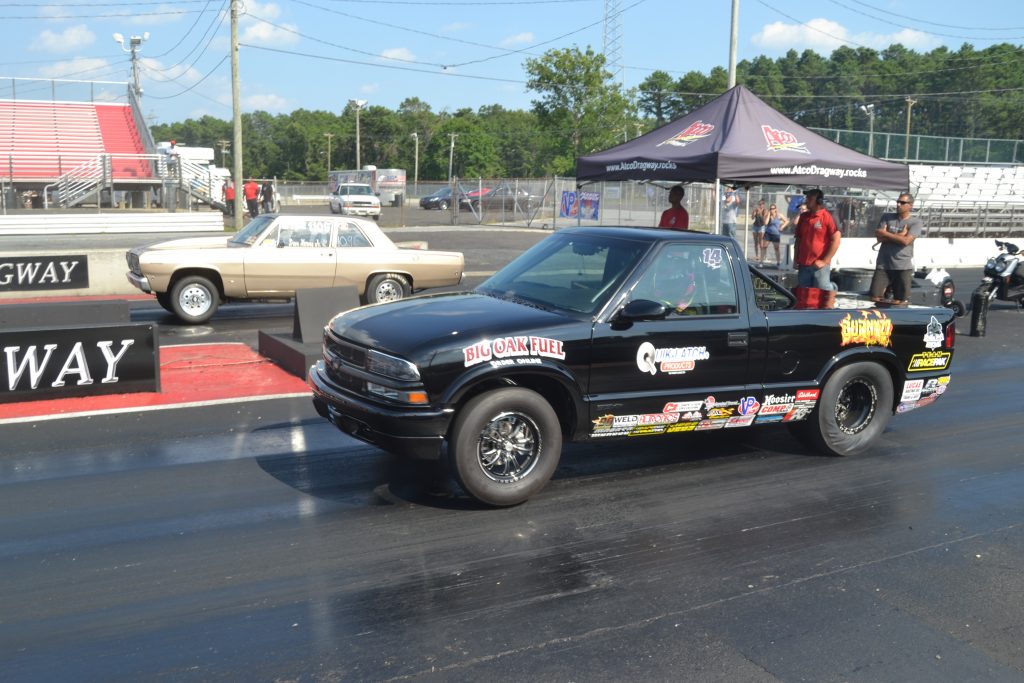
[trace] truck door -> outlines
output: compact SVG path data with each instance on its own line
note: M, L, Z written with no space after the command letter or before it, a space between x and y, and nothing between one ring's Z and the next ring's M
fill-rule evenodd
M700 419L719 418L723 427L728 418L746 419L742 399L757 393L758 383L749 381L750 341L745 297L740 295L736 272L738 259L725 244L710 241L665 243L653 258L630 292L629 300L646 299L662 303L670 310L664 319L624 322L613 319L595 324L589 392L593 435L689 430Z

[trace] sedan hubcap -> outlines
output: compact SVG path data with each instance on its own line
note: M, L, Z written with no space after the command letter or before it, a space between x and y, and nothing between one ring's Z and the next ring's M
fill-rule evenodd
M478 459L482 470L487 477L499 483L510 484L520 480L530 474L538 462L542 441L537 424L527 415L517 412L505 412L496 416L482 429L478 443Z
M182 309L190 315L197 316L206 313L210 308L212 304L212 297L209 291L205 288L195 284L191 284L183 289L179 296L179 303Z
M387 280L378 285L376 292L376 298L377 302L387 302L400 300L403 296L403 292L400 286L395 281Z

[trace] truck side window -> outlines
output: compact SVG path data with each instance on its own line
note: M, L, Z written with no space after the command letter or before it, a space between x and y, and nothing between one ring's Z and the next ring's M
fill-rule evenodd
M795 298L787 292L779 285L763 274L751 268L750 270L756 303L759 309L764 311L785 310L791 308L795 305Z
M730 260L723 247L698 244L667 244L659 252L634 289L632 298L657 301L669 308L669 318L684 316L734 314L738 312L737 293Z

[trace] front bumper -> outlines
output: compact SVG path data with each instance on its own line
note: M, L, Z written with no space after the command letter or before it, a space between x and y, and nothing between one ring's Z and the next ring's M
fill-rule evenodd
M319 361L308 370L307 382L313 393L313 403L318 413L340 429L344 433L393 453L418 459L435 460L440 457L442 445L452 417L452 410L425 410L417 408L399 409L383 407L332 383L326 372L323 361Z
M128 281L133 285L145 293L152 293L152 290L147 278L145 276L139 275L130 271L126 273Z
M378 217L381 215L381 207L350 207L340 206L340 213L343 215L365 216Z

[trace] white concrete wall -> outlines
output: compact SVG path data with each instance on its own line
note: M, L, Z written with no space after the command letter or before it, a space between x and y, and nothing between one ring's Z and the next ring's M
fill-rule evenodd
M988 258L998 252L994 238L920 238L914 241L914 267L939 267L948 268L983 267ZM874 268L877 251L871 249L876 242L875 238L843 238L838 252L832 263L832 268Z
M169 213L157 212L79 213L56 213L50 212L22 213L0 216L0 235L81 234L167 232L202 232L224 230L224 217L220 212L207 210Z

